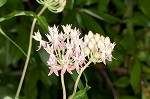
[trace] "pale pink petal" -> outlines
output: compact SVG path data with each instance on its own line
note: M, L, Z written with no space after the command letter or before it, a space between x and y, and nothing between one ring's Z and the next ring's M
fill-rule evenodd
M64 75L65 71L66 73L67 67L68 66L64 66L61 71L61 75Z
M48 75L49 76L54 72L52 68L50 68L50 71Z
M73 64L71 67L70 65L70 69L71 71L75 69L76 68Z
M72 72L70 68L68 66L67 71L68 72L71 74L72 74Z
M106 57L105 53L102 53L102 57L101 57L104 64L106 65Z
M80 70L79 64L75 63L77 64L75 64L77 73L79 74Z
M111 54L107 56L107 60L110 61L112 61L112 55Z
M47 42L46 42L42 40L41 39L40 44L38 47L37 51L41 49L41 47L45 48L47 44Z
M58 71L54 69L53 73L54 72L57 76L59 76Z

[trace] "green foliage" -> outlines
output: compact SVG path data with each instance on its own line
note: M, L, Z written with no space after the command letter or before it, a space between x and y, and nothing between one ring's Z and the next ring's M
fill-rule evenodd
M132 86L135 93L138 93L140 91L139 87L140 89L141 77L141 67L139 62L137 61L135 62L134 62L133 66L130 72L131 79L130 77L131 86Z
M129 78L124 76L124 77L119 78L119 79L114 82L114 85L118 87L123 88L128 86L130 82L129 83Z
M87 85L84 90L81 90L77 92L73 99L84 99L82 98L87 99L88 99L86 96L86 91L87 91L91 88Z
M6 0L1 0L0 3L0 7L1 7L8 1Z
M40 10L42 5L40 5L34 0L0 0L0 29L1 27L0 34L0 99L10 99L14 98L19 82L22 72L24 64L26 59L26 55L28 48L30 33L31 25L34 18L36 18L37 22L34 30L36 33L39 29L43 37L48 31L47 26L59 25L72 24L73 27L78 27L83 35L86 34L90 29L94 33L98 33L102 35L109 36L114 43L115 41L116 45L113 54L114 58L112 62L107 62L106 66L103 64L97 64L96 65L91 64L85 72L88 82L81 78L78 87L78 91L73 99L114 99L114 96L118 97L118 99L149 99L150 90L149 86L150 86L150 41L150 0L68 0L65 9L60 13L53 13L46 10L40 17L35 14ZM54 75L48 76L49 70L47 65L48 56L43 49L37 52L38 42L33 41L30 60L29 65L23 86L21 90L20 99L62 99L62 92L61 87L60 78ZM67 97L72 93L74 82L78 74L74 71L72 76L65 74L67 93L68 91Z

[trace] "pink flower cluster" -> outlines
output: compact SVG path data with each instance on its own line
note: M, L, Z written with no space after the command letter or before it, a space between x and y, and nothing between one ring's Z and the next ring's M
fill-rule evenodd
M66 71L72 74L72 70L76 70L79 74L80 68L81 70L82 65L86 63L85 61L85 57L88 57L88 60L90 60L95 63L100 62L104 62L102 63L106 64L106 60L111 61L112 61L112 52L114 48L115 44L110 42L110 38L109 37L105 37L101 35L97 34L99 33L93 34L90 30L88 34L84 36L84 41L79 37L81 33L80 33L79 29L74 28L73 30L71 27L71 25L65 25L67 26L62 25L62 27L63 31L59 32L58 27L56 27L55 25L52 27L48 27L49 31L49 34L46 34L48 41L46 41L42 40L42 37L39 31L33 35L33 37L35 40L40 42L40 44L38 47L38 51L40 48L44 48L49 55L49 59L48 59L47 63L49 67L50 71L48 75L50 75L53 73L55 73L58 77L59 75L58 71L61 71L61 75L63 75Z
M67 26L62 25L63 31L62 33L62 31L59 33L58 29L59 28L54 25L53 27L48 27L49 31L49 34L46 34L48 41L46 41L42 40L42 37L39 31L33 35L33 37L35 40L40 42L40 45L38 47L38 51L41 47L44 48L49 55L49 59L48 59L47 63L49 67L50 71L48 75L52 75L50 74L55 73L58 77L59 75L58 71L61 71L61 75L63 75L66 71L72 74L72 70L76 69L76 70L79 74L80 68L81 68L84 63L85 65L85 59L86 55L84 54L84 50L85 44L82 39L83 38L79 38L80 34L81 34L79 30L79 29L74 28L73 30L71 27L71 25L65 25Z

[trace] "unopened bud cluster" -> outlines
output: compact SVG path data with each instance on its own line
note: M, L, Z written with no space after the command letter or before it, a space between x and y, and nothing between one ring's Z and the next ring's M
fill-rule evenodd
M112 61L112 52L114 48L115 44L116 43L112 43L111 44L110 39L109 37L105 37L101 35L101 37L98 33L94 34L90 31L89 31L87 35L84 36L84 42L85 42L87 46L84 48L84 52L88 57L88 59L92 59L94 63L99 62L104 62L102 63L106 64L106 60L111 61Z

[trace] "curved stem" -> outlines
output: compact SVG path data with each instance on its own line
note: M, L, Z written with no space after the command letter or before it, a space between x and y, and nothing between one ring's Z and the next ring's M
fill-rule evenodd
M61 81L63 92L63 99L66 99L66 90L64 80L64 75L61 75Z
M23 71L19 84L16 94L15 98L19 98L18 97L20 93L20 92L24 79L28 65L30 57L32 46L32 36L33 34L36 21L37 21L35 17L34 20L33 20L30 32L29 44L28 49L27 56L24 67ZM46 8L46 6L44 6L40 11L37 16L39 16L43 13Z
M89 65L92 61L91 60L82 68L81 68L80 72L77 78L75 83L73 92L71 96L70 95L69 99L72 99L76 93L77 87L81 76L83 72Z

